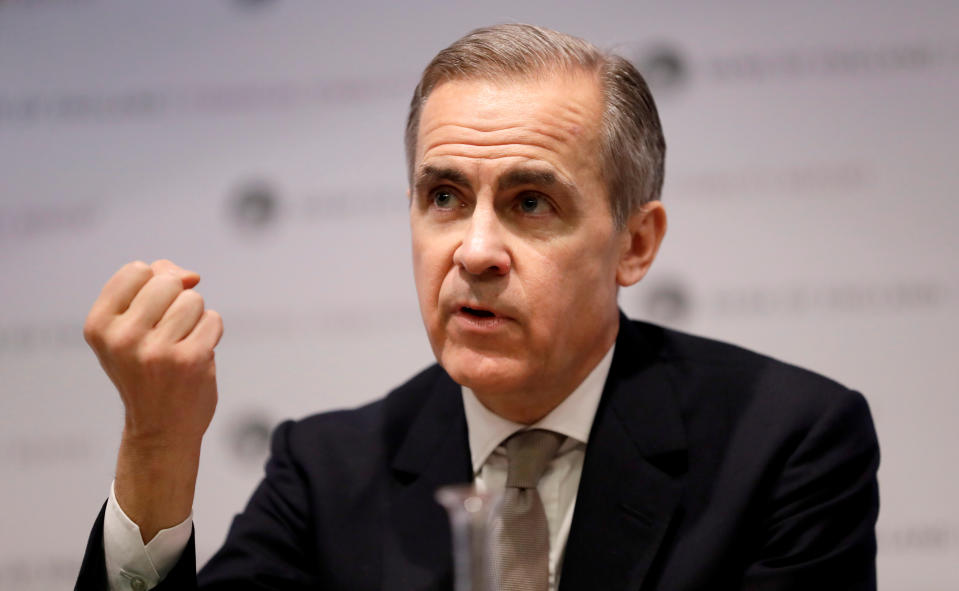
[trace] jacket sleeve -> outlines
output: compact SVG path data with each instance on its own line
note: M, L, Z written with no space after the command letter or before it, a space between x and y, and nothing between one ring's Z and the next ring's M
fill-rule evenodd
M109 587L106 569L104 549L104 522L106 507L104 503L91 531L75 587L75 591L108 591ZM164 580L157 586L152 589L155 591L192 591L196 589L195 536L191 533L189 540L178 562Z
M197 576L194 533L176 565L153 591L212 591L227 590L236 591L277 589L294 590L316 588L315 576L311 574L308 525L309 506L307 486L289 450L288 439L293 422L286 422L277 427L272 440L271 457L266 466L266 476L255 491L244 512L235 517L224 545ZM74 591L107 591L108 587L103 544L104 504L91 532Z
M780 591L822 589L842 589L846 591L874 591L876 587L875 560L876 550L875 527L879 506L877 478L879 450L876 434L866 401L859 393L837 398L793 450L773 487L762 528L763 538L756 559L747 569L743 588L747 591Z
M294 422L288 421L278 426L273 435L270 458L267 464L265 477L257 487L244 511L235 517L223 546L202 569L198 576L198 587L204 591L281 589L292 591L318 588L312 530L310 490L302 469L291 451L289 441Z

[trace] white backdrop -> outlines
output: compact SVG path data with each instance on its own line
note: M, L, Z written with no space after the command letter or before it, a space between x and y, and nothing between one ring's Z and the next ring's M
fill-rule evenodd
M218 351L221 401L204 448L196 510L199 560L209 557L261 474L268 431L280 419L376 399L432 360L418 315L411 278L401 134L410 92L431 55L470 29L495 22L528 21L576 34L632 57L654 84L669 146L664 201L670 216L670 233L650 277L620 296L629 314L744 345L814 369L864 392L872 406L882 446L879 574L883 589L918 591L959 589L959 480L956 473L959 366L954 336L959 325L957 259L959 96L959 4L922 2L582 2L314 2L278 0L123 2L116 0L0 0L0 471L0 590L71 589L90 525L108 491L121 424L121 404L79 334L88 307L111 272L126 260L167 257L204 274L200 290L225 319L226 332Z

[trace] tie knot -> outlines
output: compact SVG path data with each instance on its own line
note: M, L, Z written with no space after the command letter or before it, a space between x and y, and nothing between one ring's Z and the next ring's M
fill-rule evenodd
M524 488L535 488L541 476L564 440L565 436L551 431L539 429L518 432L505 441L508 460L507 487Z

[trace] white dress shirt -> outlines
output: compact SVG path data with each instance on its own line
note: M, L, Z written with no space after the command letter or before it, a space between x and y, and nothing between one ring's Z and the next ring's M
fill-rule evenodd
M144 546L139 527L121 509L115 495L114 486L112 486L104 517L104 541L105 563L110 591L145 591L158 585L175 566L189 540L192 530L192 514L185 520L176 526L162 530Z
M487 409L468 388L463 387L463 398L469 436L469 442L476 486L480 490L500 491L504 489L507 475L507 456L503 441L516 432L526 429L547 429L561 434L567 437L541 478L537 486L546 513L550 542L549 565L549 589L554 591L558 588L563 556L570 529L588 439L593 421L610 368L614 346L581 384L558 406L541 420L529 426L509 421Z
M557 590L564 551L569 532L589 434L611 363L614 346L580 385L558 406L541 420L530 426L512 422L497 415L481 404L472 391L464 387L462 393L469 436L470 451L476 486L481 490L503 490L506 481L507 459L503 441L515 432L529 428L540 428L554 431L567 437L538 483L537 489L542 499L547 518L550 541L549 573L550 591ZM172 570L186 546L192 531L192 514L180 524L160 531L149 543L144 545L139 527L120 509L112 485L104 520L104 550L110 591L145 591L154 587Z

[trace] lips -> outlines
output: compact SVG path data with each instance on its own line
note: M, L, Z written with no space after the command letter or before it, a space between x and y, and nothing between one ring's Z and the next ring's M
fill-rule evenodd
M466 306L460 306L460 312L464 314L478 318L492 318L498 316L490 310L476 307Z
M451 312L459 327L468 331L476 331L485 332L499 330L511 322L512 318L500 306L496 308L473 301L460 301L451 307Z

